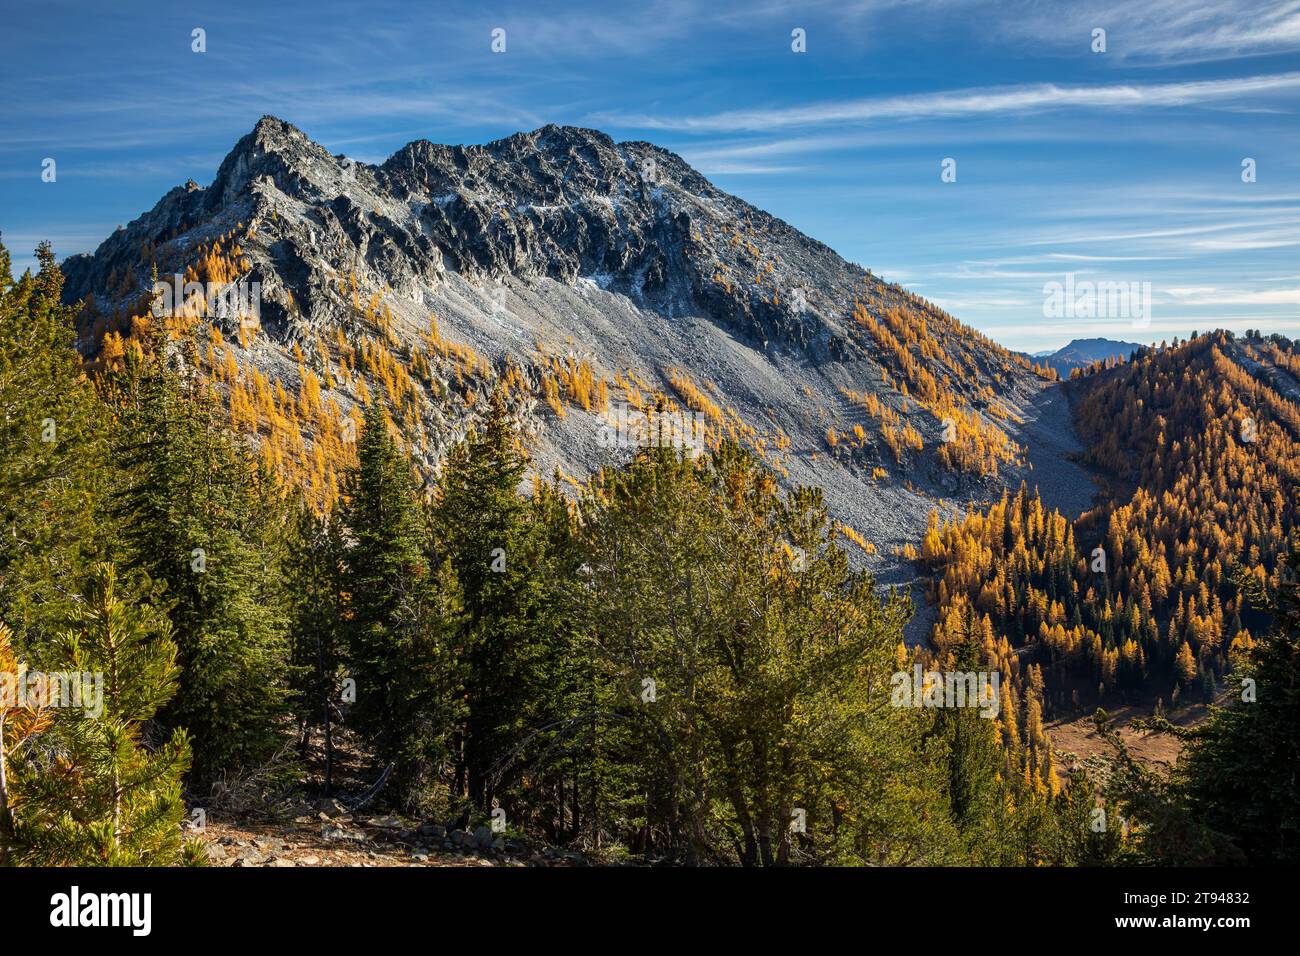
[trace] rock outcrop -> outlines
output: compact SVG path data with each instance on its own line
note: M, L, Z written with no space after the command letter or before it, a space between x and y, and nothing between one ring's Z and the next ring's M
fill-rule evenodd
M93 357L107 328L127 328L126 317L148 287L153 268L165 277L194 267L217 239L239 244L242 279L260 284L259 334L246 344L231 319L214 319L239 365L299 395L305 368L322 369L326 399L346 414L365 397L362 385L323 376L331 358L318 354L320 341L378 342L409 367L435 315L440 334L483 364L483 376L434 367L412 411L414 458L428 472L484 405L480 399L509 362L534 391L513 407L535 450L539 472L580 476L620 453L597 440L602 416L577 404L558 414L540 400L549 362L582 362L601 381L637 382L684 400L682 380L699 387L698 407L712 407L793 483L820 485L834 514L879 549L862 560L885 562L893 546L916 540L935 501L987 497L1027 473L1011 466L996 480L950 474L937 462L943 422L903 391L898 363L865 333L854 307L883 322L893 310L907 309L943 349L916 360L964 406L986 414L992 395L1003 411L996 424L1020 441L1017 413L1037 402L1044 384L1008 353L901 288L881 280L781 221L718 189L674 154L645 142L617 142L594 130L549 126L476 147L411 142L378 166L331 154L289 123L267 116L236 144L206 188L191 181L168 192L153 209L110 236L94 253L67 259L65 295L90 301L82 342ZM873 395L923 442L900 458L880 441L881 426L852 395ZM857 424L863 432L850 442L827 443L828 428L852 435ZM380 329L370 304L385 312Z

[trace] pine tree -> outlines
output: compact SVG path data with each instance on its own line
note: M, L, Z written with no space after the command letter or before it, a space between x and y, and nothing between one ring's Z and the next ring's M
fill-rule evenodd
M608 795L611 811L635 812L671 853L690 863L733 858L746 865L782 865L797 859L886 862L949 858L952 842L934 839L944 813L932 800L934 755L925 753L917 715L890 707L890 680L908 606L900 597L881 602L870 576L851 572L818 490L806 488L783 494L769 471L733 444L696 463L665 448L642 452L625 471L605 470L582 504L582 536L587 553L583 586L603 701L622 735L602 742L631 772L612 781L635 789Z
M63 278L48 242L37 247L39 274L26 273L15 283L11 275L9 252L0 243L0 614L15 630L18 647L32 647L50 638L57 621L61 582L78 578L102 550L106 531L94 518L102 495L103 456L102 415L75 348L74 310L60 303Z
M558 634L548 600L548 586L540 573L544 548L538 525L532 521L518 490L527 463L518 448L501 390L494 391L482 431L473 430L449 453L438 490L435 517L438 547L447 557L463 591L466 616L457 644L465 658L466 721L461 742L460 781L473 806L486 810L493 796L500 774L530 729L549 722L537 707L546 696L540 675L548 659L554 660Z
M1104 866L1118 864L1122 848L1123 824L1116 809L1099 805L1096 786L1086 768L1081 763L1071 773L1067 785L1052 802L1054 838L1049 860L1052 864L1063 866Z
M115 458L118 467L112 505L118 543L114 549L124 568L145 573L157 585L175 631L182 674L178 691L159 717L167 728L186 728L193 740L194 760L191 786L202 789L226 773L264 767L285 747L287 686L286 612L280 591L283 530L271 476L256 469L223 429L211 392L196 376L193 342L180 351L158 336L148 352L131 354L122 373L112 373L103 388L116 413Z
M940 707L935 714L935 733L946 743L947 761L947 795L953 820L973 846L982 840L993 808L1003 799L997 773L1001 759L993 720L983 718L976 708L966 707ZM982 662L977 629L972 610L968 606L965 613L960 643L956 646L952 667L958 673L977 672L987 666Z
M344 584L344 545L337 519L319 515L304 503L300 508L294 525L286 567L286 591L290 596L290 682L293 692L292 705L299 727L304 749L311 729L321 730L325 795L332 794L334 762L334 734L341 703L341 673L346 652Z
M1178 649L1175 659L1175 672L1179 682L1184 687L1189 687L1197 679L1195 659L1190 646L1187 642L1183 642Z
M532 626L546 652L531 672L531 700L521 725L528 735L501 763L497 790L507 790L516 816L531 812L556 842L583 837L589 846L602 847L604 838L599 800L611 767L603 758L600 706L580 603L574 594L584 580L582 568L585 559L577 533L577 516L557 477L552 483L537 482L528 503L528 520L537 532L529 572L545 586L544 598L536 603Z
M142 730L176 691L176 649L166 617L132 593L122 594L112 565L98 564L66 627L42 664L50 672L99 681L103 699L82 700L82 707L59 706L51 734L58 740L49 767L33 761L21 769L18 780L22 810L15 825L14 848L20 862L35 865L155 866L176 864L186 855L180 828L185 810L181 797L181 779L190 761L189 741L183 731L176 731L155 750L145 746Z
M1190 812L1186 793L1169 775L1147 766L1132 755L1109 715L1099 708L1093 718L1098 734L1111 748L1115 758L1103 789L1107 802L1107 812L1119 812L1134 828L1135 838L1121 856L1120 862L1166 865L1238 865L1247 862L1241 851L1223 833L1205 825ZM1171 725L1157 716L1149 723L1167 731Z
M1282 562L1281 586L1270 601L1251 577L1239 574L1237 580L1255 604L1267 604L1275 616L1275 625L1231 677L1236 699L1227 708L1212 708L1209 720L1188 737L1188 749L1172 781L1179 796L1185 799L1193 818L1214 832L1226 835L1251 863L1293 865L1300 861L1300 786L1296 768L1300 767L1300 584L1300 550L1293 550Z
M18 810L17 801L11 792L9 766L15 765L24 745L28 740L41 734L49 725L51 717L45 701L39 698L33 699L19 693L19 680L24 676L25 668L21 667L12 645L12 630L0 622L0 866L8 862L8 852L14 838L14 821Z
M349 719L369 740L382 760L394 767L402 799L414 806L427 799L438 769L447 759L456 665L451 652L451 637L460 613L460 593L449 562L430 570L423 546L424 531L413 470L393 440L382 405L377 400L368 407L359 441L357 467L346 476L343 521L351 541L345 556L345 585L350 599L349 646L357 699Z

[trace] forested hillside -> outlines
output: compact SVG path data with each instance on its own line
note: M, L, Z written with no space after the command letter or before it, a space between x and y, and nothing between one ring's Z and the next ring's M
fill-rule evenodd
M724 435L697 458L674 447L649 447L579 483L537 475L503 381L484 394L482 411L433 475L421 474L396 392L367 394L335 494L319 495L231 421L230 390L203 370L210 329L139 328L107 359L83 362L54 254L42 246L39 272L14 279L0 250L0 656L9 671L107 673L100 716L32 694L5 697L0 713L0 846L5 863L171 864L206 860L202 835L181 830L192 809L325 796L492 837L541 840L608 860L719 864L1063 865L1259 854L1258 827L1287 824L1289 790L1231 795L1259 812L1227 811L1234 762L1266 761L1256 742L1295 750L1295 640L1245 600L1293 602L1295 583L1277 557L1294 533L1296 416L1276 384L1296 368L1289 343L1206 336L1073 383L1092 461L1114 477L1109 503L1073 524L1024 493L927 533L919 559L934 570L942 617L930 649L908 651L901 632L913 609L848 560L855 537L832 517L820 489L794 486L758 451ZM1042 724L1045 712L1136 693L1193 694L1232 673L1257 673L1263 708L1225 711L1188 750L1204 767L1191 778L1151 781L1140 766L1111 776L1099 826L1097 782L1081 767L1061 778ZM1005 671L997 720L970 709L897 707L890 686L912 659L946 669ZM375 785L362 795L334 779L344 749ZM899 370L932 401L920 372L900 358ZM1257 363L1249 374L1225 352ZM1107 559L1093 571L1093 540Z
M1077 421L1089 449L1085 458L1107 479L1103 503L1074 522L1044 506L1031 491L1008 495L990 509L942 522L934 515L921 549L921 560L936 573L935 597L949 619L971 605L1016 647L1034 645L1036 662L1048 669L1053 709L1155 694L1172 703L1186 693L1210 695L1236 652L1249 650L1265 621L1251 613L1230 573L1237 565L1254 580L1276 590L1285 567L1279 562L1295 532L1300 484L1300 411L1262 377L1253 377L1228 355L1276 355L1269 366L1285 369L1294 355L1288 342L1242 340L1217 332L1162 351L1143 351L1135 361L1075 379Z
M939 606L931 653L941 659L973 617L979 620L986 658L1001 667L1012 692L1004 695L999 726L1010 766L1051 786L1052 748L1045 740L1042 720L1125 703L1154 704L1156 714L1195 699L1214 704L1227 684L1236 697L1241 670L1260 655L1275 617L1260 596L1294 591L1296 573L1285 557L1296 549L1300 480L1300 411L1295 402L1295 346L1285 339L1215 332L1157 350L1141 349L1131 363L1095 363L1070 381L1077 423L1103 488L1098 506L1071 521L1024 487L989 507L944 520L934 512L917 560L931 574L930 598Z

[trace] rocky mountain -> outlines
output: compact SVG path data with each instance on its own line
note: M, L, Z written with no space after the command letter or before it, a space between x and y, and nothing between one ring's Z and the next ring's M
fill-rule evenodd
M1143 347L1139 344L1102 338L1074 339L1059 349L1036 353L1031 357L1036 361L1055 369L1061 378L1068 378L1072 369L1084 367L1095 362L1115 358L1127 359L1133 352Z
M539 472L579 479L602 463L630 456L629 423L649 409L697 416L711 443L729 435L755 449L789 482L820 485L861 561L888 563L892 549L917 540L932 506L982 499L1026 478L1059 507L1082 508L1092 495L1086 476L1062 457L1075 448L1063 391L1038 378L1024 361L898 285L888 284L781 221L718 189L676 155L646 142L616 142L598 131L550 126L476 147L412 142L378 166L331 154L289 123L267 116L236 144L208 186L180 185L89 255L71 257L64 265L68 300L84 300L82 343L88 358L107 364L156 324L198 336L197 360L228 400L233 424L256 441L262 453L327 503L335 491L358 406L382 395L426 475L480 413L492 388L503 385ZM154 271L184 293L160 303L150 288ZM252 310L218 293L253 289Z

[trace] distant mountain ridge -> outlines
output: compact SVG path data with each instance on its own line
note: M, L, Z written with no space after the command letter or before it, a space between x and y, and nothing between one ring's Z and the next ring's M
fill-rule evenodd
M1098 338L1076 339L1059 349L1041 351L1025 356L1034 362L1046 365L1056 370L1060 378L1068 378L1072 369L1086 366L1097 361L1104 361L1111 358L1127 358L1135 351L1143 347L1139 344L1096 337Z

